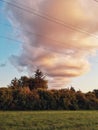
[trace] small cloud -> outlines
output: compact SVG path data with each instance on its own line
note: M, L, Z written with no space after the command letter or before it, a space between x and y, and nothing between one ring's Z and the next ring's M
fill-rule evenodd
M1 63L0 65L0 69L1 68L6 66L6 63Z

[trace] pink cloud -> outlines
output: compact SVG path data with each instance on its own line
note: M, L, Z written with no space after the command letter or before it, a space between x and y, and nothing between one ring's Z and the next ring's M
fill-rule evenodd
M11 58L11 62L20 70L21 70L26 67L29 72L33 72L35 68L38 67L43 71L48 74L47 75L53 79L51 82L52 86L58 86L62 87L64 83L65 84L69 83L70 80L75 77L85 74L89 69L88 57L94 53L95 53L98 48L98 41L97 37L98 31L98 20L96 16L96 15L98 11L98 6L95 6L95 2L93 1L89 2L89 0L65 0L29 0L29 1L23 0L17 0L17 2L18 6L22 6L24 8L28 7L31 12L35 9L38 15L36 15L27 12L9 5L6 6L6 10L8 10L9 19L11 20L14 26L18 26L19 28L23 30L20 34L22 38L25 42L22 45L22 51L20 56L12 56ZM39 15L44 16L49 19L47 20L45 19L39 16ZM14 1L10 0L9 1L14 3L15 5ZM31 34L33 33L37 34L35 35ZM59 80L57 80L58 78L59 76Z

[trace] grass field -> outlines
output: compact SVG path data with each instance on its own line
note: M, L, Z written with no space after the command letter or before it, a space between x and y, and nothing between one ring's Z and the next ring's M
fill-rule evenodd
M8 111L2 112L1 110L0 115L0 130L98 130L98 112L96 111L37 111L25 112L21 111L9 112Z

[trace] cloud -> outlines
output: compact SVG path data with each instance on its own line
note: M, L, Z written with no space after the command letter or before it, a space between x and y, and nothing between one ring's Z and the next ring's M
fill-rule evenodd
M44 72L51 78L53 79L49 82L51 82L51 86L62 87L62 86L67 84L72 78L83 75L84 74L90 69L90 65L88 61L88 57L95 53L98 48L98 40L97 36L98 32L98 18L97 20L98 7L94 1L89 2L89 0L65 0L28 0L30 1L22 0L17 0L17 2L18 6L22 6L22 8L26 8L27 11L25 11L15 7L8 4L6 6L6 10L10 20L12 23L12 25L16 26L21 29L20 36L21 34L22 39L24 42L22 45L22 50L21 55L17 56L13 55L10 59L13 65L19 69L17 70L24 70L25 67L29 73L35 70L36 67L40 68L43 72ZM12 0L8 0L12 3L17 4ZM45 17L46 19L42 18ZM36 11L33 10L35 9Z
M0 65L0 69L1 68L6 66L6 63L1 63Z

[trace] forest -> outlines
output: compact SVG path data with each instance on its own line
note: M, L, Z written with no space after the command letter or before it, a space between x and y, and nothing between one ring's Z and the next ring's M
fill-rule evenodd
M0 90L0 110L98 110L98 90L94 89L95 90L84 93L81 91L76 91L73 87L62 89L57 90L55 89L48 89L48 82L45 78L45 75L38 69L37 69L32 77L23 76L19 79L15 78L11 81L10 85L9 85L5 88L6 87L1 87Z

